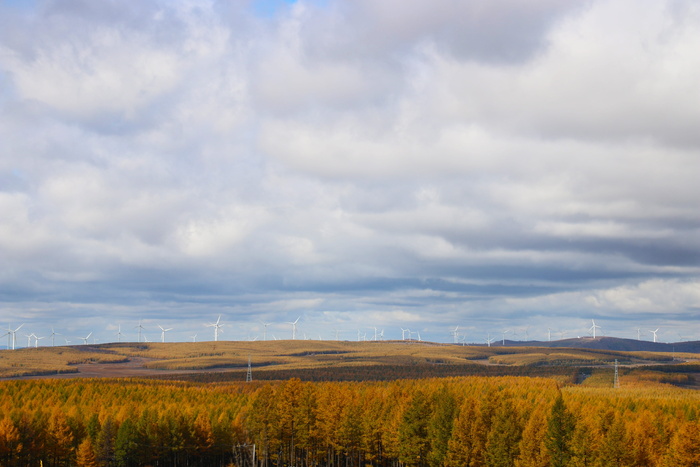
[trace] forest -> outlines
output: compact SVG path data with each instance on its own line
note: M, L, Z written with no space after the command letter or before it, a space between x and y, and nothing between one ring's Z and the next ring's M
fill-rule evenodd
M203 383L130 379L18 380L0 382L0 466L301 466L602 466L625 465L648 466L700 466L700 392L659 383L630 381L619 388L562 384L552 379L510 376L480 377L472 376L368 382L305 382L295 378L276 382Z

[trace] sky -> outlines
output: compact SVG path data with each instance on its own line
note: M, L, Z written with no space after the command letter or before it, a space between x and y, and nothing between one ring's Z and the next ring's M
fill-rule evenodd
M26 346L25 333L46 337L53 331L75 344L89 334L98 342L136 339L139 320L149 341L161 340L160 326L170 328L165 341L213 340L212 324L221 314L221 340L290 339L295 319L297 339L399 339L405 336L443 342L484 343L489 337L522 340L588 336L594 319L598 335L649 340L657 327L659 341L700 340L700 4L692 0L431 0L256 0L119 0L3 0L0 9L0 326L22 327L17 342Z

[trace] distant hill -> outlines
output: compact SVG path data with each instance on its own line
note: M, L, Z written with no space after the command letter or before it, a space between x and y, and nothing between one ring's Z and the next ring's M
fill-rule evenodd
M550 341L505 341L505 346L524 347L559 347L600 350L619 351L677 352L700 353L700 341L694 341L670 343L656 343L649 341L611 337L582 337Z

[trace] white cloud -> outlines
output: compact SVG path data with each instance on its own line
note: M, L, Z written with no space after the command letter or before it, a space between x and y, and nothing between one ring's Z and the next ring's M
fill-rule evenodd
M356 324L403 322L438 333L468 319L484 328L506 320L562 320L562 328L575 329L583 311L600 316L656 321L691 319L697 311L698 217L698 59L696 55L700 9L694 2L605 0L576 3L554 0L531 2L334 1L298 4L262 18L242 4L129 2L116 9L107 4L47 2L22 12L0 8L0 250L8 264L0 277L0 297L9 313L39 322L54 304L67 319L76 314L107 326L100 313L125 318L227 314L230 321L258 322L258 315L296 312Z

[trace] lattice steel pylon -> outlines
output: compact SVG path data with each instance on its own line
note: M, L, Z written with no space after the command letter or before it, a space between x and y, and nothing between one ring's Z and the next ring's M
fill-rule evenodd
M251 359L249 355L248 363L248 367L246 377L246 382L252 382L252 370Z
M619 382L618 365L618 361L619 360L615 359L614 376L614 388L619 388Z

